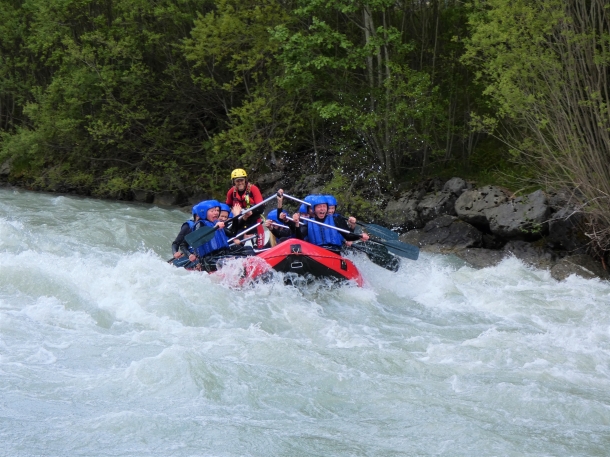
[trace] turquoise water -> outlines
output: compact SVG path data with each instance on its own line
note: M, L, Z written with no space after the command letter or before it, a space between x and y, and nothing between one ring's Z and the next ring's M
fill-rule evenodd
M492 268L474 270L456 258L423 254L417 262L405 261L398 273L387 272L361 257L353 258L365 278L366 286L331 289L323 285L300 289L284 286L281 280L237 290L230 273L221 278L172 268L165 262L171 255L170 245L186 215L178 211L147 206L0 189L0 455L184 456L607 456L610 442L610 284L573 277L558 283L546 271L531 269L511 258Z

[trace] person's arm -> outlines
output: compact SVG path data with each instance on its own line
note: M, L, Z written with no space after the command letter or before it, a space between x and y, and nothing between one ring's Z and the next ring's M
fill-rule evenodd
M272 225L269 228L270 232L278 239L283 238L290 237L292 233L290 229L289 228L279 227Z
M295 235L297 239L304 240L307 236L308 233L307 224L300 221L300 214L296 212L293 216L292 224L294 224L295 230Z
M353 216L347 219L342 216L335 216L334 219L335 225L339 228L353 232L355 228L356 224L356 220ZM369 236L365 233L361 234L339 232L343 237L347 241L356 241L360 240L367 241Z
M186 223L181 226L181 230L172 244L172 251L175 258L182 256L180 255L176 256L176 254L188 252L188 245L185 239L185 237L191 230L189 225Z

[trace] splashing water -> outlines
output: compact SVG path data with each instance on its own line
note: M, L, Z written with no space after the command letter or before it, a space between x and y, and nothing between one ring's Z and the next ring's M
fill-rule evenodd
M234 275L215 276L173 268L166 263L172 242L187 214L148 206L0 189L0 448L2 455L223 456L374 456L423 455L472 456L607 455L610 442L610 285L605 282L571 277L562 283L552 279L548 272L529 268L511 258L494 267L476 271L454 257L423 255L416 263L405 260L397 274L381 269L361 256L353 258L366 281L365 287L330 287L322 282L305 288L285 287L281 278L237 289Z

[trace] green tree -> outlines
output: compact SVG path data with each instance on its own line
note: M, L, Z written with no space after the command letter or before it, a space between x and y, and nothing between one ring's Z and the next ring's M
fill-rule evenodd
M557 189L566 187L575 190L574 198L591 216L591 238L602 251L610 248L610 168L610 83L608 79L610 64L610 9L606 1L550 0L537 1L531 0L488 0L474 2L471 23L473 30L466 58L479 67L479 77L486 85L485 91L497 108L497 115L485 118L486 125L513 146L516 156L535 166L536 182Z

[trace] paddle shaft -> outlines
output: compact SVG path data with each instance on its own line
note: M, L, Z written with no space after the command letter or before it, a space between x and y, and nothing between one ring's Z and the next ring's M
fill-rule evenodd
M274 222L272 222L272 225L282 228L289 229L291 228L285 225Z
M244 234L254 229L262 224L262 222L260 222L256 224L239 233L233 237L228 240L229 242L234 240L238 238Z
M237 218L237 219L241 218L245 214L250 211L252 211L265 204L277 196L276 194L273 195L265 199L261 202L251 207L246 209L242 209L242 213L239 215L233 218L226 220L228 221Z
M317 221L313 219L310 219L299 217L300 220L306 222L312 222L319 225L333 229L334 229L340 232L353 235L358 235L356 236L362 237L362 235L355 234L347 230L339 228L338 227L327 224Z
M248 241L252 241L257 239L258 237L258 235L253 235L253 236L246 239L239 243L245 245ZM234 242L231 243L229 243L229 246L233 246L237 244Z
M304 204L308 206L313 206L309 203L304 201L289 195L285 193L283 193L283 197L285 197L297 202Z

